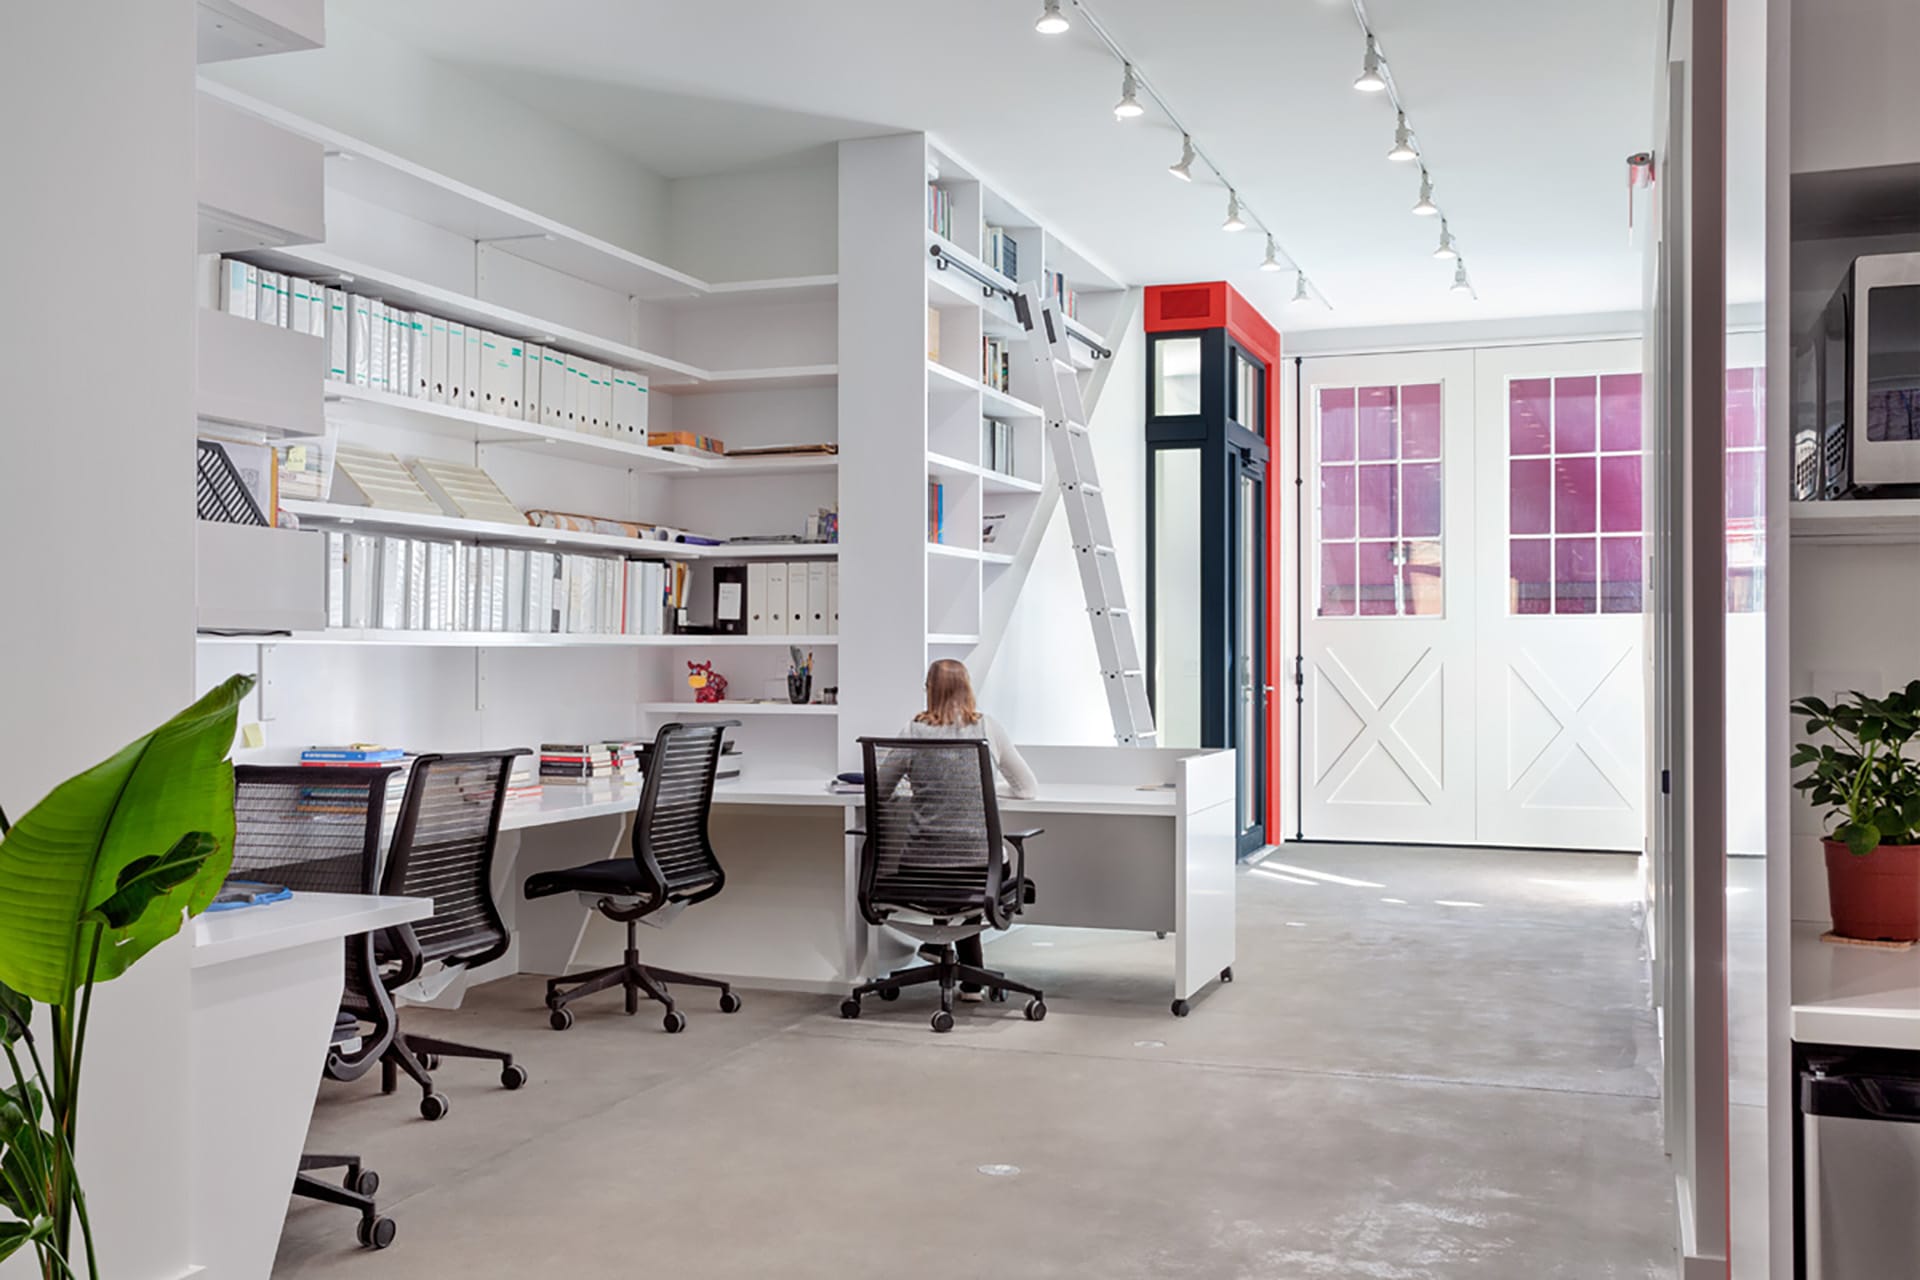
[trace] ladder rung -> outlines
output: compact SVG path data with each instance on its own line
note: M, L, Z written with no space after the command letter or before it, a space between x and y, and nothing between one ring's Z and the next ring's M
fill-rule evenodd
M1103 675L1110 679L1122 679L1141 676L1143 672L1139 669L1122 669L1110 671L1103 671Z

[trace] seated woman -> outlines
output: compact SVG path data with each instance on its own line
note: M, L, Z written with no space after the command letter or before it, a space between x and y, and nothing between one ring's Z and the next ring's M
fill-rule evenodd
M959 660L941 659L930 664L925 684L926 708L903 729L902 738L986 739L995 768L997 794L1013 798L1031 798L1037 791L1037 780L1003 728L992 717L978 710L967 669ZM936 811L948 787L927 785L916 786L911 823L915 829L951 829L946 816ZM879 778L879 794L889 797L910 769L908 758L899 756ZM980 935L973 935L954 944L961 963L985 967ZM977 1003L983 998L977 984L961 984L960 1000ZM931 961L939 959L939 949L930 946L921 948L922 955Z

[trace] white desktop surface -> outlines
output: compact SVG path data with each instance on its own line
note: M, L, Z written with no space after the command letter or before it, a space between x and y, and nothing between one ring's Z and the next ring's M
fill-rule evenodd
M1896 951L1821 942L1822 926L1795 923L1793 936L1791 1034L1796 1042L1920 1051L1920 948Z
M204 913L193 920L193 948L190 965L193 969L261 956L321 941L340 939L425 918L432 914L432 899L415 897L375 896L298 892L289 900L223 911Z

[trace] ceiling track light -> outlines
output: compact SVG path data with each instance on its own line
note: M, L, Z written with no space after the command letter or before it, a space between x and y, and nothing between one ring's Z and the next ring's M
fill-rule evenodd
M1180 159L1168 168L1170 174L1180 180L1189 183L1193 180L1191 171L1196 155L1191 136L1183 133L1183 147Z
M1456 263L1456 269L1450 291L1457 294L1473 295L1473 288L1468 277L1463 258Z
M1387 154L1389 160L1397 162L1409 162L1417 159L1418 154L1413 144L1411 131L1407 123L1404 111L1398 111L1393 145Z
M1411 212L1417 216L1436 216L1440 211L1433 199L1432 181L1424 166L1421 171L1421 180L1419 198L1413 206Z
M1265 257L1260 266L1260 270L1270 272L1276 272L1284 269L1278 258L1277 250L1272 234L1267 234L1265 245Z
M1382 66L1377 44L1368 31L1365 57L1363 61L1363 70L1353 83L1356 90L1371 93L1383 92L1388 87L1382 71Z
M1457 247L1443 218L1438 244L1432 255L1437 259L1453 259L1459 257Z
M1138 82L1131 64L1127 62L1124 67L1121 99L1113 108L1114 117L1122 121L1137 118L1144 114L1144 108L1137 99Z
M1312 302L1307 279L1304 272L1297 273L1296 288L1290 300L1290 305L1297 305Z
M1247 224L1242 217L1240 206L1236 193L1230 190L1226 217L1222 225L1222 230L1229 232L1239 232L1246 229Z
M1042 35L1056 35L1065 33L1071 25L1061 10L1061 0L1044 0L1042 15L1035 21L1035 30Z

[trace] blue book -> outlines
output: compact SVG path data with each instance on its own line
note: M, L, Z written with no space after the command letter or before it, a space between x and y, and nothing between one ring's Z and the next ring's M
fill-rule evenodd
M302 751L301 756L302 761L317 762L372 763L402 760L405 754L402 749L373 747L369 748L313 748Z
M246 908L290 899L293 895L292 890L285 886L245 880L227 880L212 903L206 909L209 913Z

